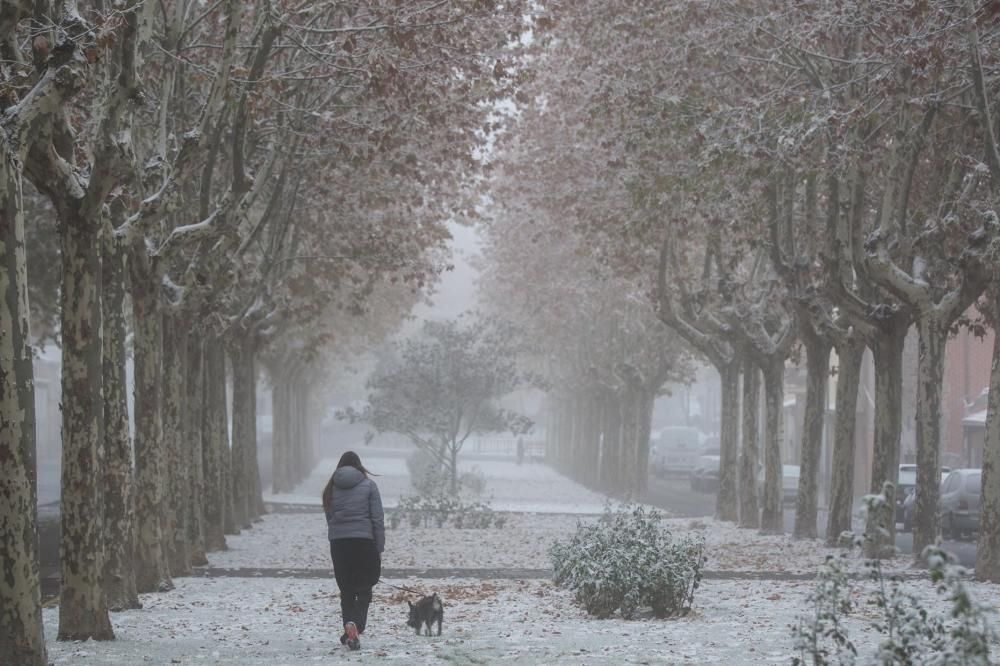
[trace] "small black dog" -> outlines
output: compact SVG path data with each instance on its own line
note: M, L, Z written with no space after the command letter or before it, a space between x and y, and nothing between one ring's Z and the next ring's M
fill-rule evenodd
M420 628L422 624L426 626L426 635L430 637L432 624L437 621L437 635L441 636L443 617L443 604L435 592L433 595L424 597L415 604L408 602L409 608L409 618L407 622L408 626L415 629L417 634L420 635Z

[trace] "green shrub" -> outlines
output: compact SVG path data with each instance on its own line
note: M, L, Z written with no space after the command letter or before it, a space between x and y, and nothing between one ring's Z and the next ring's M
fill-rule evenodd
M702 576L704 541L699 537L675 538L662 524L662 513L637 506L620 508L616 513L607 508L604 515L596 525L578 524L576 532L567 542L556 542L549 551L555 572L555 583L573 591L577 602L590 614L600 618L607 618L618 612L626 619L633 619L641 608L649 608L657 618L680 616L689 611Z

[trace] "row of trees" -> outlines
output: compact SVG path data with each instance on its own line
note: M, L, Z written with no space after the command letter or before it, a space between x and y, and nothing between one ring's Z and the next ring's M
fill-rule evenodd
M60 640L112 639L109 608L138 607L138 593L165 589L262 512L256 445L256 389L261 365L269 370L275 401L275 488L287 489L308 470L318 414L312 393L330 360L359 340L375 339L392 329L443 265L444 222L468 210L467 187L478 167L477 150L490 126L486 106L511 84L501 60L507 45L520 32L523 10L519 2L281 2L246 0L95 3L16 0L5 2L0 33L0 152L0 552L0 662L45 665L37 559L31 317L58 339L62 350L62 443ZM129 428L124 364L131 354L135 370L135 430ZM36 232L37 215L54 217L57 237ZM29 296L59 295L52 304L29 304Z
M915 553L936 540L944 344L956 324L993 324L996 307L997 187L1000 171L995 105L1000 79L995 47L1000 31L995 2L942 2L850 3L613 2L541 3L534 37L519 65L530 75L501 147L492 191L503 225L524 230L515 239L491 238L490 259L506 289L517 283L510 267L552 263L551 297L521 312L556 349L564 308L587 323L570 328L578 340L589 327L623 326L628 319L618 312L583 314L576 283L561 284L561 253L589 267L594 286L623 281L610 292L621 311L635 304L716 367L722 382L722 475L717 508L719 517L770 532L782 530L780 438L784 364L803 354L809 380L795 534L817 537L817 474L831 352L836 351L838 404L827 541L834 544L851 523L855 417L862 352L872 350L876 376L873 493L898 480L903 339L914 326L919 336ZM1000 580L1000 393L990 392L979 577ZM764 384L764 506L757 507L757 395ZM891 518L870 526L888 547L894 538ZM627 327L653 350L658 333ZM573 453L589 450L588 436L574 436ZM1000 359L994 363L994 385L1000 384ZM643 363L651 377L657 364Z

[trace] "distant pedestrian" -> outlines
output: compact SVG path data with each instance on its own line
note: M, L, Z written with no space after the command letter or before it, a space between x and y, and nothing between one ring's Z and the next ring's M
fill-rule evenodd
M336 582L340 591L344 632L339 641L353 650L360 649L359 635L365 630L373 586L378 582L381 574L381 555L385 544L384 515L379 490L355 452L349 451L342 455L336 469L323 491L322 500L328 526L328 534Z
M521 465L523 462L525 453L523 439L519 437L517 440L516 449L516 455L517 465Z

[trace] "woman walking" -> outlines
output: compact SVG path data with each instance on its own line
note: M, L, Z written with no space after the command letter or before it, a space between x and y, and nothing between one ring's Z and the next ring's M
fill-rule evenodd
M378 582L381 572L381 554L384 549L384 514L378 487L370 478L358 455L351 450L342 455L335 471L324 489L322 498L328 526L328 533L335 576L340 593L344 633L339 640L353 650L360 648L359 635L365 630L369 605L372 598L372 588Z

